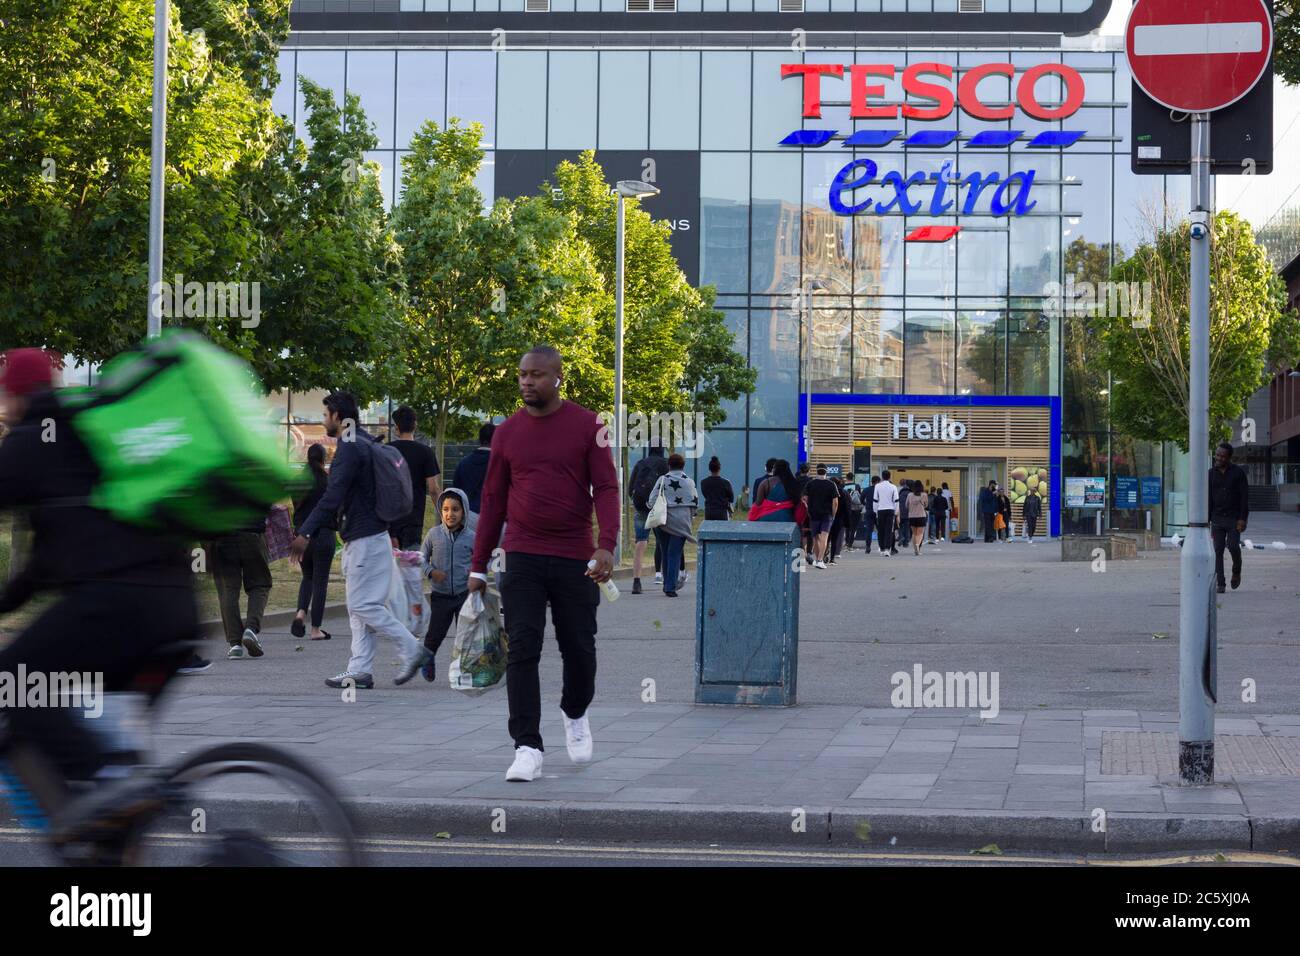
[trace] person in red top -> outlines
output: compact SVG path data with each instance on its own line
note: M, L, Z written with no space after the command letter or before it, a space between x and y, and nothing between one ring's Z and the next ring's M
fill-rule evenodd
M468 590L485 589L487 567L504 522L505 565L500 584L509 648L507 672L508 728L517 750L506 780L531 781L539 774L544 756L540 732L541 698L538 671L548 601L563 661L562 713L569 756L575 764L590 762L593 748L586 712L595 690L598 586L610 578L620 516L620 491L609 441L601 441L603 425L594 412L559 397L563 375L561 355L549 346L536 346L519 360L518 381L524 407L496 428L483 488ZM599 542L592 548L592 507L598 520Z

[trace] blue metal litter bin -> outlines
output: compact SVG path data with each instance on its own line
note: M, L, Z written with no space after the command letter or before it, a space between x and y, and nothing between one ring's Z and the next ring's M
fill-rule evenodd
M698 532L695 691L696 703L791 706L796 703L799 573L795 568L802 567L800 534L794 522L704 521Z

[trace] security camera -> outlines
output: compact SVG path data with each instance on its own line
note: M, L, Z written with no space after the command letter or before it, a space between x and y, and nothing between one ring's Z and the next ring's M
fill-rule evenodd
M1191 237L1198 240L1203 239L1208 235L1208 230L1205 224L1201 223L1193 223L1191 226Z

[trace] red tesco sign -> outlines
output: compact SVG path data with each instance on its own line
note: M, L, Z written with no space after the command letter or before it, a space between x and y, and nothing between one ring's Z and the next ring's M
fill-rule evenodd
M931 101L933 105L918 106L908 102L901 105L871 104L869 99L885 95L884 84L869 82L873 78L895 78L897 67L892 64L854 64L847 67L850 77L850 116L855 119L897 120L900 114L905 119L936 120L949 116L958 105L969 116L982 120L1005 120L1014 117L1017 107L1030 117L1045 121L1062 119L1076 113L1085 99L1085 86L1081 75L1072 67L1057 63L1038 64L1024 71L1015 85L1016 103L990 107L981 100L977 89L980 81L989 76L1002 75L1014 80L1018 68L1010 63L989 63L965 70L953 89L954 67L949 64L930 62L910 64L902 71L901 84L905 95ZM821 118L821 80L824 75L843 79L846 66L837 64L782 64L781 77L803 76L803 117ZM1036 96L1035 87L1039 79L1050 74L1058 75L1065 88L1065 99L1059 106L1045 107ZM925 77L939 77L944 82L936 82Z

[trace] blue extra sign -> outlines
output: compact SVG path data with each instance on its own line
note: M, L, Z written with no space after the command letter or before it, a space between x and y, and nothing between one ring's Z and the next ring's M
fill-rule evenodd
M1141 504L1148 506L1159 506L1162 502L1162 478L1158 476L1145 476L1140 479L1140 490Z
M1115 507L1129 509L1138 507L1139 482L1137 477L1127 476L1116 476L1114 480Z

